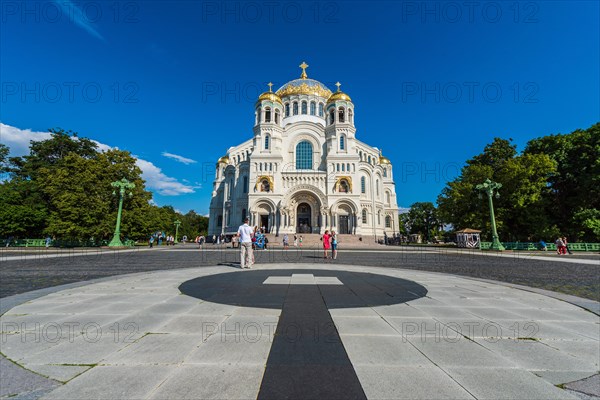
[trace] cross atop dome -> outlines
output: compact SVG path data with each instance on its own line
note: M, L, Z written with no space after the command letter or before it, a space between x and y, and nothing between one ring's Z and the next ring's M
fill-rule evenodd
M308 78L306 72L306 68L307 68L310 66L303 61L299 66L302 70L301 79L306 79Z
M270 82L266 85L269 86L269 92L272 92L272 88L273 84L274 83Z
M337 86L337 92L340 92L341 83L339 81L337 82L336 82L335 86Z

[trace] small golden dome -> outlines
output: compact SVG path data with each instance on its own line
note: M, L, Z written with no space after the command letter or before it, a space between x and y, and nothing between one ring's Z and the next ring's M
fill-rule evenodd
M272 92L272 87L273 85L270 81L267 85L269 86L269 91L263 93L259 96L258 101L258 102L265 101L277 102L283 105L281 99L277 94Z
M351 98L345 93L340 90L341 83L337 82L336 85L338 88L336 92L334 93L329 97L327 102L328 104L334 102L338 100L342 100L351 102Z
M268 101L275 102L282 104L282 101L280 97L276 94L272 92L264 92L259 96L258 101L259 102L266 100Z
M379 163L382 164L390 164L391 166L391 161L387 158L381 155L380 155L379 159Z
M228 155L226 155L220 158L219 159L217 163L218 164L224 163L225 164L229 164L229 159Z

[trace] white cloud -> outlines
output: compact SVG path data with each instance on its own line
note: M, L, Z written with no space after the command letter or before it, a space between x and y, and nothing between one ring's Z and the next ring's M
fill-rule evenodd
M188 165L190 164L197 163L197 161L192 159L188 158L178 155L166 152L161 153L165 157L173 159L181 163Z
M137 159L136 164L142 171L142 177L146 182L146 188L164 196L174 196L192 193L201 185L192 186L183 184L175 178L165 175L160 168L156 166L151 162L131 155ZM10 156L21 156L29 154L29 149L30 141L40 141L50 139L52 135L48 132L36 132L29 129L20 129L0 122L0 143L7 145L10 149ZM100 151L105 151L115 148L97 141L91 140L97 144Z
M64 14L70 19L72 19L72 22L86 31L91 35L101 40L105 40L103 36L90 24L90 19L79 7L69 0L54 0L54 3L58 5L62 10Z
M194 193L198 187L186 185L178 181L174 178L166 176L159 167L157 167L151 162L138 158L136 164L143 172L142 176L145 181L148 188L155 191L159 194L165 196L175 196L185 194Z
M51 138L51 134L48 132L35 132L29 129L23 130L15 127L0 123L0 142L10 148L10 155L16 157L29 154L30 141L39 141Z

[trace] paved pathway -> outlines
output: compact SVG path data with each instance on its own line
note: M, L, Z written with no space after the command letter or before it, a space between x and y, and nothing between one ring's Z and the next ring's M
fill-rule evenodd
M227 265L130 274L52 293L12 308L0 318L2 354L26 368L65 384L45 394L46 399L159 399L313 397L359 398L574 399L576 393L556 386L598 374L600 354L600 323L598 315L553 298L491 282L483 282L456 276L410 270L324 264L263 264L250 271Z

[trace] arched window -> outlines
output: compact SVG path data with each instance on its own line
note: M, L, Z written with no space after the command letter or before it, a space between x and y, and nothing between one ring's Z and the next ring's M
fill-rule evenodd
M361 193L364 194L366 193L366 179L363 175L361 178Z
M249 177L245 176L243 178L243 193L248 193L249 186L248 183L248 178Z
M265 111L265 122L271 122L271 110L270 108L266 108Z
M237 162L239 165L240 161L240 156L238 153L237 158Z
M362 151L359 151L359 158L361 162L363 160L363 156Z
M257 111L257 123L260 123L261 121L262 116L262 112L261 108L258 108Z
M368 159L368 163L371 164L371 157L369 154Z
M376 188L376 195L379 199L379 180L377 179L375 184Z
M367 223L367 211L368 210L364 209L362 211L362 223L365 224Z
M339 172L340 172L340 165L338 162L336 166L336 171Z
M296 149L296 169L312 169L313 155L313 148L311 143L305 140L297 144Z
M339 141L339 146L340 150L345 150L345 139L344 135L341 135Z
M330 111L329 125L330 123L330 125L334 124L335 120L335 112L332 108Z
M344 123L345 121L345 113L344 108L339 108L338 113L338 120L340 123Z
M345 164L343 163L342 162L341 167L342 172L345 172Z
M378 211L377 218L377 224L380 225L381 225L381 211Z
M275 112L275 118L274 122L277 124L279 124L279 110L276 109Z
M383 171L383 176L386 177L387 177L387 168L384 168Z
M348 121L349 123L353 123L353 113L352 109L348 109Z
M264 149L267 150L269 149L270 141L270 137L267 133L267 135L265 135L264 144Z
M298 104L299 103L295 102L293 104L293 115L298 115Z
M306 101L302 101L301 106L301 110L303 115L306 115L307 113L307 103Z
M310 104L310 115L314 116L315 114L316 116L316 104L313 100Z
M391 228L391 218L390 216L386 216L385 219L385 227L387 228Z
M323 103L319 103L319 116L322 117L324 116L324 105Z
M350 163L347 163L347 171L350 172Z
M285 117L289 117L290 115L290 105L291 104L287 103L285 105Z
M386 192L386 204L389 205L390 205L391 199L390 193L388 192Z

